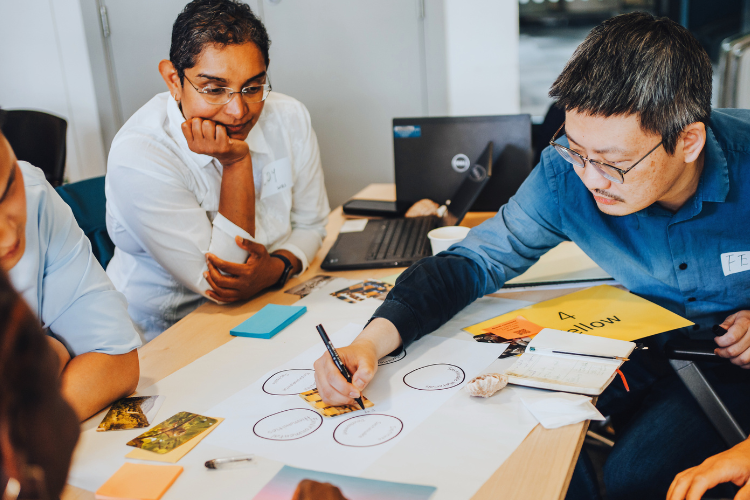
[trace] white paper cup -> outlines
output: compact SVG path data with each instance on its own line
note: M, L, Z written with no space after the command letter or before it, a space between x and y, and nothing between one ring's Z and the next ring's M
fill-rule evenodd
M442 251L447 250L452 245L463 240L467 235L470 229L469 227L455 226L445 226L431 230L427 235L430 241L432 249L432 254L435 255Z

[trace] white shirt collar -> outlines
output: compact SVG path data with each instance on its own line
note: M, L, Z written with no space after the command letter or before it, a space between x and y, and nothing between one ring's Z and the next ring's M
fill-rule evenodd
M210 156L196 153L191 150L188 146L187 141L182 131L181 126L185 119L176 101L172 98L167 98L167 107L168 127L170 134L180 147L186 151L199 167L204 167L211 163L214 158ZM270 154L271 152L260 124L265 114L262 112L258 120L249 133L246 141L251 151L260 154Z

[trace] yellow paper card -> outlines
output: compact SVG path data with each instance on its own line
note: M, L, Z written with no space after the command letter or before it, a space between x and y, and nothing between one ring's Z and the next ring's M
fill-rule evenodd
M627 341L632 341L667 331L692 325L693 323L651 302L623 290L607 285L601 285L519 309L463 329L473 335L480 335L487 329L502 322L509 321L521 315L526 319L542 327Z
M198 443L217 427L224 419L215 416L217 423L204 431L186 443L164 454L159 454L147 450L136 448L125 456L125 458L171 463L176 463L195 447Z

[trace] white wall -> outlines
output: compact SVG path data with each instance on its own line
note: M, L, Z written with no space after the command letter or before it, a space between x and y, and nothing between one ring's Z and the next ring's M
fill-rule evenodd
M453 116L480 115L517 114L520 108L518 43L518 0L444 0L444 8L448 113Z
M68 120L66 178L72 181L103 175L105 171L105 156L79 0L27 0L19 1L1 0L0 5L0 67L2 74L0 81L0 106L6 109L36 109L60 116Z

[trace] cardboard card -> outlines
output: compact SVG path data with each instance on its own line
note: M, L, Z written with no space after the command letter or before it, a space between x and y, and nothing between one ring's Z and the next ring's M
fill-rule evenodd
M510 320L499 323L483 330L484 334L493 334L508 340L533 336L540 332L543 328L527 320L521 316L518 316Z
M319 413L326 417L332 417L360 410L362 409L358 404L338 406L331 406L324 402L323 401L316 388L316 389L299 394L299 396L314 408ZM362 394L362 398L365 408L373 407L375 405Z
M376 280L371 279L331 293L332 296L349 303L356 303L364 300L368 298L372 298L384 301L387 295L393 287L391 284Z
M618 288L607 285L600 285L532 305L465 328L463 329L473 335L482 334L494 325L512 320L520 314L526 319L542 327L582 334L629 341L688 326L694 323L662 307L638 296Z
M140 397L132 397L120 399L113 404L98 427L96 431L122 430L147 427L152 424L157 413L165 399L165 396L144 396Z
M125 444L160 454L165 454L195 438L207 429L217 424L217 419L186 412L180 412Z
M230 331L230 335L237 336L270 339L293 322L307 311L306 306L289 306L273 304L266 304L262 309Z
M330 280L336 279L332 276L326 275L317 275L302 283L288 289L283 293L295 295L301 297L305 297L314 291L327 285Z
M125 458L145 460L168 463L176 463L195 447L225 419L216 417L217 423L205 430L200 434L183 445L176 448L164 454L156 453L142 449L135 449L128 453Z
M126 463L95 492L96 500L159 500L183 471L183 467Z

